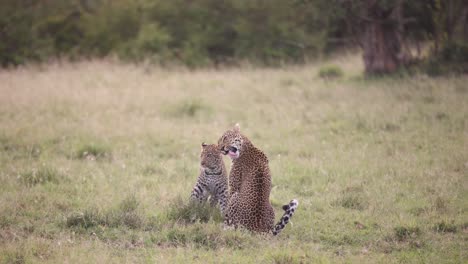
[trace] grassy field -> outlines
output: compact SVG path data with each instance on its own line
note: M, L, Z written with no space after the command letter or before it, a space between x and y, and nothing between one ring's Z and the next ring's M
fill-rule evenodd
M8 263L282 263L467 263L468 257L468 76L431 79L423 75L394 79L362 80L361 58L351 55L332 61L344 69L345 76L338 80L326 80L316 77L321 65L291 66L278 69L262 69L246 66L238 69L204 70L164 69L102 61L59 63L0 71L0 262ZM193 210L185 205L199 170L200 142L214 143L222 133L237 122L241 123L242 132L269 156L273 185L271 200L279 220L282 204L296 197L301 203L292 221L278 237L262 237L240 230L223 231L219 213L204 207Z

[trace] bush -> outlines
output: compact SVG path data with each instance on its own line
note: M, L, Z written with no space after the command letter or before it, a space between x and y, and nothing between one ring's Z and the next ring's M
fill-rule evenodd
M210 114L212 110L211 107L200 100L195 98L196 99L191 99L185 100L169 106L167 107L166 114L171 117L182 118L182 117L186 117L193 118L201 114L205 114L206 115Z
M31 187L32 186L39 184L44 184L49 182L53 183L57 183L58 182L60 177L58 172L55 169L47 167L41 167L41 168L21 173L19 177L20 181L24 184Z
M273 254L272 254L270 258L271 258L271 263L278 264L297 264L304 263L304 259L301 259L290 252L277 252Z
M85 144L81 146L77 149L75 154L74 157L79 159L94 160L108 160L112 157L110 149L106 146L102 144L95 143L91 143L89 144Z
M318 7L309 3L305 9L303 5L277 0L266 2L251 2L200 0L187 2L182 0L166 1L134 1L126 0L104 1L68 1L53 0L42 3L24 0L6 0L0 11L0 39L0 62L2 66L23 64L28 61L45 59L52 56L79 57L100 57L115 54L126 60L149 60L157 63L172 60L193 67L225 63L247 59L261 64L278 65L284 62L303 62L306 56L315 55L324 50L326 42L326 29L322 27L304 27L324 20L314 15Z
M421 231L419 227L412 227L414 226L408 227L403 226L399 226L394 228L394 234L395 238L399 241L403 241L407 240L411 238L415 238L421 235L422 232Z
M337 199L334 203L334 205L342 206L342 207L350 209L360 210L364 210L368 206L368 202L363 189L362 187L348 187L341 192L341 197Z
M135 61L147 60L158 63L163 62L170 57L168 49L168 44L171 40L171 36L163 29L156 23L143 24L135 40L131 41L120 49L119 52L120 57L127 60L137 60Z
M318 75L320 78L327 79L335 79L340 78L344 76L344 74L341 68L335 65L327 65L329 66L324 66L320 68Z
M456 233L457 231L457 227L456 225L452 223L448 223L444 221L442 221L434 225L433 229L435 232L442 233Z
M449 74L461 74L468 73L468 43L462 42L451 42L453 43L448 43L443 47L439 53L432 54L423 64L424 71L430 76L441 76Z
M468 62L468 43L460 42L450 42L452 43L447 43L443 48L438 56L442 61L451 62L465 63Z
M95 208L91 208L89 209L88 209L83 212L79 212L73 213L68 216L66 220L66 226L70 228L73 227L78 227L86 229L96 226L100 225L104 225L106 223L104 215L98 210Z
M12 65L14 66L25 63L26 61L38 59L39 55L36 48L39 43L35 37L35 33L31 25L34 23L33 8L31 5L27 5L26 1L18 0L8 0L1 3L0 14L0 65L4 67Z

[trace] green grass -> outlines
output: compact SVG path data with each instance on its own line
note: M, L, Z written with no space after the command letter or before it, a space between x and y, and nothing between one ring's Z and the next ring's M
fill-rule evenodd
M340 263L467 263L468 202L468 151L468 89L466 76L432 78L422 75L399 78L361 79L360 57L346 56L329 62L343 69L345 76L332 82L316 77L321 65L294 66L274 69L241 68L218 70L153 69L104 61L51 64L39 67L29 66L0 72L0 226L0 263ZM282 205L295 197L301 203L292 221L278 237L266 237L243 230L224 230L219 211L204 205L189 205L188 199L199 172L200 142L215 143L223 132L237 122L241 124L242 132L269 156L273 187L270 198L279 219ZM224 159L229 169L231 161Z

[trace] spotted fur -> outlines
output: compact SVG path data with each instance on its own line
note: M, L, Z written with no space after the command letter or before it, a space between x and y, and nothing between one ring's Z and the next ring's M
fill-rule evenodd
M206 202L207 198L210 197L210 205L215 206L219 203L222 215L226 215L227 211L228 197L229 194L228 189L228 185L227 172L219 148L214 144L209 145L202 142L202 150L200 156L200 174L192 191L190 199L192 201L197 201L201 203Z
M218 141L218 145L221 151L225 155L229 155L232 159L232 166L229 177L230 196L225 224L229 226L237 227L242 226L252 231L265 233L267 232L276 235L283 229L296 210L298 204L297 200L292 200L289 204L284 206L285 213L278 223L274 225L275 217L275 213L270 203L269 198L271 190L271 176L267 157L264 153L253 145L249 139L240 133L239 127L237 124L234 128L225 132Z
M274 235L277 235L288 223L291 218L295 212L295 209L296 211L298 205L298 201L296 199L292 199L289 204L283 205L282 209L285 211L279 222L275 225L272 231L273 236Z

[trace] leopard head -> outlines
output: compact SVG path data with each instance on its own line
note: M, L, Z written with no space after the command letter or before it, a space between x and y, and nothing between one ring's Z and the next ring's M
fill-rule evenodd
M242 149L244 141L244 137L242 136L240 132L240 128L239 124L237 124L231 129L226 131L221 137L218 142L218 146L222 154L227 155L232 159L238 159L241 154L243 149Z
M212 172L218 171L220 168L220 164L223 162L220 150L216 144L210 144L202 143L201 148L200 161L201 169L205 171Z

